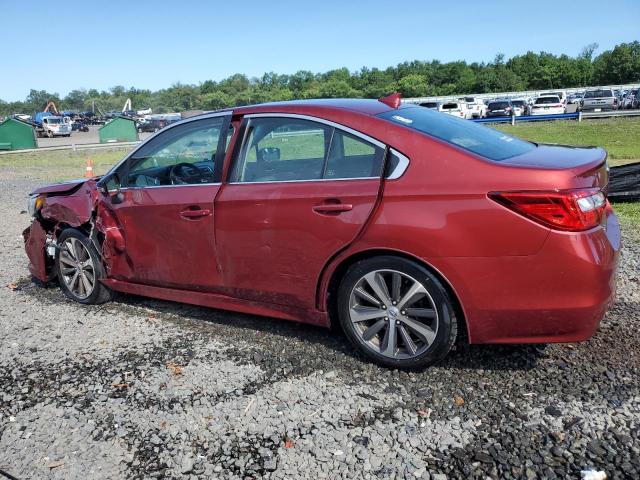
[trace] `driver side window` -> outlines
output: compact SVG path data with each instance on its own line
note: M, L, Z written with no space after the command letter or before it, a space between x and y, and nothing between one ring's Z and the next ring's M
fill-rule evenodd
M159 135L139 149L130 160L126 186L133 187L163 186L213 183L215 179L215 158L225 117L215 117L191 122L171 128Z

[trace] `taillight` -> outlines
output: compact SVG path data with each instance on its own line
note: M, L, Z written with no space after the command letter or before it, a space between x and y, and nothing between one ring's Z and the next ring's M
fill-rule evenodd
M594 188L588 189L549 191L492 192L488 194L489 198L514 211L537 222L552 228L565 231L585 231L600 225L605 212L607 202L604 194L600 189Z

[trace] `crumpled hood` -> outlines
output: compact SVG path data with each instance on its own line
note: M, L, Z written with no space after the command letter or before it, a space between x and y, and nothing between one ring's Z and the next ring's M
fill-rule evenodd
M30 193L31 195L44 194L42 193L51 194L62 194L69 193L77 189L89 179L84 178L80 179L77 179L55 184L47 185L39 187Z

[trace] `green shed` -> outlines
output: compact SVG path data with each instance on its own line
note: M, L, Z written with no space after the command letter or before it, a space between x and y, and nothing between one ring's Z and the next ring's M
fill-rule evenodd
M137 141L138 139L138 134L135 123L132 119L121 117L117 117L107 123L98 130L100 143L118 142Z
M0 150L12 150L33 148L37 148L37 143L34 128L30 125L21 121L11 118L6 118L0 125Z

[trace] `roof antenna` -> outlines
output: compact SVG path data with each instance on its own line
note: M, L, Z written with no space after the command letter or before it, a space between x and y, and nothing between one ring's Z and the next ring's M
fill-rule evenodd
M379 101L385 104L394 109L396 109L400 106L401 102L401 93L397 92L396 92L381 98L380 97Z

